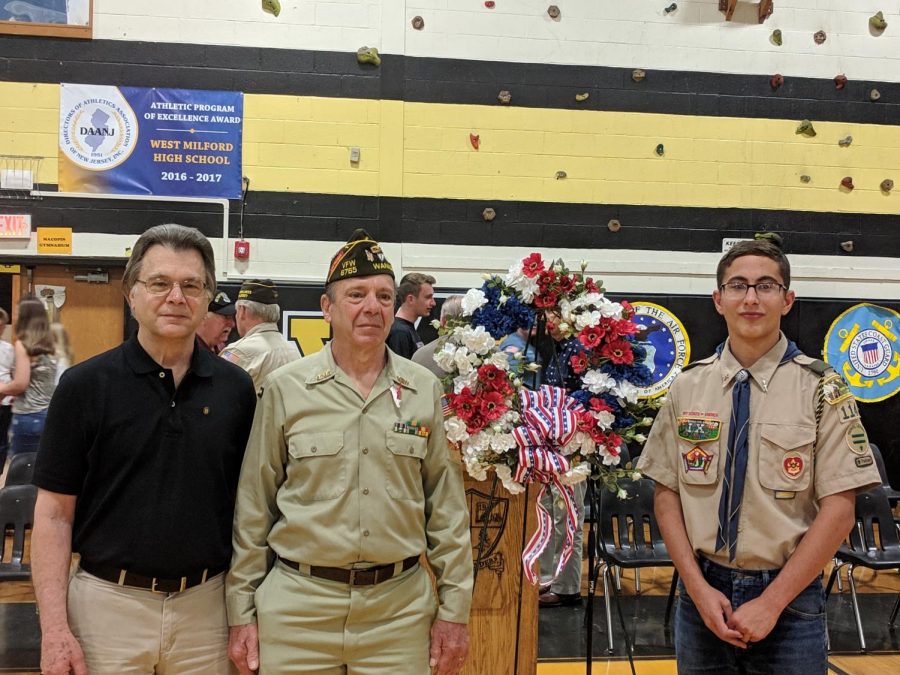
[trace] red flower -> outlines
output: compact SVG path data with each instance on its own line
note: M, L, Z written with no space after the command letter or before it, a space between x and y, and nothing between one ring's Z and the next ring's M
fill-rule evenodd
M588 349L592 349L598 346L604 336L604 332L599 327L593 326L587 326L579 333L578 338L581 343Z
M602 355L610 359L613 363L629 365L633 363L633 354L630 343L624 340L615 340L604 345L601 350Z
M631 303L626 300L622 300L620 304L621 304L624 310L624 314L625 318L630 318L636 313Z
M506 373L499 368L491 364L484 364L478 370L478 380L483 385L486 390L498 392L505 395L511 391Z
M591 293L599 293L599 288L591 277L586 277L584 283L585 291Z
M596 397L592 397L589 402L590 407L592 411L599 412L607 412L612 410L611 406L604 400L600 398Z
M570 364L573 370L577 374L581 374L588 368L588 361L587 356L583 353L578 353L570 356Z
M541 272L538 277L538 284L541 292L547 292L555 283L557 279L557 274L554 270L550 269Z
M570 292L574 289L575 283L574 277L565 275L561 275L558 280L558 284L560 292L565 294Z
M634 334L637 332L637 325L633 322L629 320L624 320L610 319L609 333L612 338L616 338Z
M459 394L449 394L451 407L458 417L468 424L474 415L478 413L479 409L479 405L478 401L468 387L464 387Z
M591 429L595 427L595 421L590 412L586 410L576 413L577 421L576 427L578 431L591 433Z
M539 308L551 308L555 306L559 297L555 292L549 291L535 296L534 301L535 306Z
M536 252L531 254L523 260L523 273L528 277L534 277L544 270L544 264L540 254Z
M619 456L621 450L622 438L617 434L613 432L609 432L606 437L605 445L608 453L613 456Z
M503 396L498 392L494 391L484 392L481 398L480 414L488 422L493 421L501 417L507 409Z

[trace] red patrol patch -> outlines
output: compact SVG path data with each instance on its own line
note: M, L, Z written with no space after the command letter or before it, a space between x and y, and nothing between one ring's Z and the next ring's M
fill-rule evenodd
M804 460L799 454L793 453L785 456L783 460L783 470L786 476L792 479L798 478L802 473L804 469Z

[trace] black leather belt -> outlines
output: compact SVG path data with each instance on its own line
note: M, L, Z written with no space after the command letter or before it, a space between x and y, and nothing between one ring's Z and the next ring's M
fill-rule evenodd
M308 566L310 576L355 586L368 586L377 584L388 580L395 576L396 563L392 563L365 569L353 570L341 568L318 566ZM279 555L279 560L288 566L304 574L307 566L284 558ZM409 570L418 563L419 556L412 556L402 561L401 566L401 571Z
M99 578L122 586L142 589L164 594L181 592L204 583L215 576L224 572L226 568L208 568L196 574L175 578L163 578L143 576L117 567L100 564L96 564L82 560L79 564L82 569L88 573Z

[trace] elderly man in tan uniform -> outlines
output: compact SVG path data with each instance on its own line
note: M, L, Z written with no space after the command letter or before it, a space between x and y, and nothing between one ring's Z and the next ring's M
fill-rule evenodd
M462 667L468 648L467 626L473 581L468 519L460 466L451 461L443 430L439 382L425 369L392 353L384 344L392 321L395 293L393 270L377 243L360 229L332 260L320 306L333 331L333 340L317 353L280 369L267 380L259 400L239 485L234 530L235 552L227 582L227 603L231 628L230 655L243 674L255 669L272 674L423 675L429 672L451 675ZM427 571L418 564L423 552L436 578L437 600Z
M221 356L239 366L250 374L258 392L265 378L274 370L301 357L298 347L295 343L284 338L277 325L281 311L278 302L278 290L271 280L255 280L244 281L239 291L236 303L235 324L241 339L229 345L222 351Z
M826 673L825 605L820 573L854 524L854 493L880 481L854 399L840 377L825 364L805 356L780 332L780 320L793 307L789 263L776 236L739 243L724 255L718 266L714 304L728 326L728 339L712 356L691 365L676 379L652 429L637 468L656 481L656 512L666 545L682 578L676 621L676 652L679 673L783 673Z

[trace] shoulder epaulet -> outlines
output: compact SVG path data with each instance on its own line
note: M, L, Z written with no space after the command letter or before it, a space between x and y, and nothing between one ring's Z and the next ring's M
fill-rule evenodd
M830 372L833 372L833 368L821 359L814 359L805 355L801 355L794 358L794 362L810 370L820 378Z
M707 365L713 363L718 360L719 356L718 354L713 354L708 357L692 362L688 364L682 368L682 372L686 371L695 367L699 365Z

